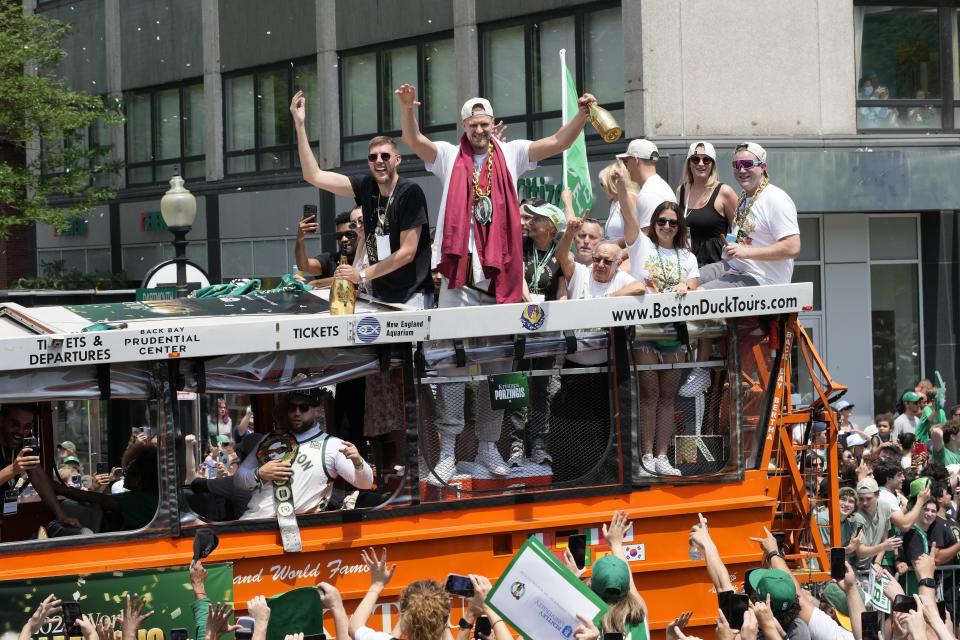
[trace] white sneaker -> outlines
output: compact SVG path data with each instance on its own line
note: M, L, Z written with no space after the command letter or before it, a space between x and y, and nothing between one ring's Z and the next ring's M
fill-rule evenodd
M681 472L670 464L665 454L656 457L654 465L655 471L658 475L667 476L682 476Z
M542 438L535 438L531 446L530 460L537 464L552 464L552 458L550 455Z
M441 436L441 449L439 458L436 465L428 478L428 482L434 483L447 484L456 472L455 437L445 437Z
M653 477L656 467L656 461L652 454L644 454L641 459L640 463L635 471L635 475L642 477Z
M500 476L509 476L509 469L496 447L495 442L481 441L478 444L478 450L476 462L486 467L492 474Z
M709 387L711 381L709 371L701 366L692 370L685 383L679 388L679 396L692 398L704 394Z

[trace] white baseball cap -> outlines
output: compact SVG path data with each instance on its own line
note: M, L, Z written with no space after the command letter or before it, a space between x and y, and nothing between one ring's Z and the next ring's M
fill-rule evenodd
M468 100L464 103L461 109L461 122L475 115L486 115L492 118L494 117L493 109L490 103L486 98L476 97ZM479 107L483 111L476 111Z
M631 157L649 160L658 160L660 156L657 146L652 142L646 139L633 139L629 144L625 153L619 154L616 157L621 159Z
M716 151L714 145L705 141L696 141L689 146L687 157L688 159L697 153L697 148L703 146L703 154L715 161L716 161Z
M767 161L767 153L761 145L753 142L743 142L740 146L745 146L745 150L755 155L760 162L765 164Z

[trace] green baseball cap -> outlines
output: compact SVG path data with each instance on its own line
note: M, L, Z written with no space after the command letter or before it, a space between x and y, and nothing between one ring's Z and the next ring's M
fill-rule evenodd
M220 444L230 444L230 441L231 442L229 437L225 435L218 435L217 439L217 443Z
M837 619L841 626L849 632L852 628L850 618L848 601L846 595L843 591L840 586L832 582L827 584L822 593L822 597L834 608Z
M591 589L606 602L616 602L626 596L630 589L631 573L627 563L623 560L613 555L606 555L593 564L591 584Z
M80 464L80 460L75 456L66 456L62 461L61 465L69 463L75 463L79 465Z
M563 211L553 204L539 200L535 200L524 205L523 210L530 214L545 217L553 223L556 229L557 233L563 233L567 227L566 217Z
M930 478L922 475L911 482L909 488L909 497L914 498L918 496L922 490L929 486L931 482Z
M903 394L902 398L901 398L903 402L918 402L923 398L920 394L913 391L908 391Z
M761 599L764 602L769 594L770 598L770 605L773 610L779 612L788 610L797 600L797 594L796 585L792 577L784 571L777 569L755 569L750 572L747 578L749 584Z

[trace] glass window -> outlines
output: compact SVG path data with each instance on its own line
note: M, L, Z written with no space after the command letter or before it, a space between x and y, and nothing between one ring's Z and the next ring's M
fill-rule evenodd
M155 89L140 90L126 94L125 104L126 108L127 184L148 184L168 180L177 166L185 177L202 177L204 173L204 126L203 83L195 81L189 84Z
M814 265L796 264L793 271L792 282L796 283L809 282L813 284L813 311L819 311L822 309L821 294L821 269L820 265Z
M309 126L308 133L315 142L318 135L318 97L316 93L316 64L311 62L290 62L253 72L231 75L224 78L225 157L225 170L227 174L249 173L263 171L286 171L295 167L296 141L288 108L291 99L297 88L303 89L308 101Z
M796 261L820 261L820 219L812 217L800 217L798 223L800 231L801 243L801 252Z
M342 157L344 161L365 159L369 139L376 135L400 136L400 112L393 91L402 84L407 83L416 86L421 105L418 117L422 130L433 139L445 139L445 133L456 131L456 64L453 40L447 39L362 51L341 53L341 81Z
M494 28L482 28L480 41L483 72L481 94L490 98L497 116L509 124L511 139L527 134L534 139L554 133L561 124L560 115L562 107L560 49L566 49L566 63L574 77L577 93L590 92L595 94L606 109L622 121L623 111L623 66L621 8L615 7L599 10L579 10L569 15L544 19L530 17L510 26ZM596 132L588 127L587 136L597 136Z
M859 129L887 129L910 128L934 129L953 128L956 123L953 113L954 95L944 95L944 80L941 76L941 58L946 51L956 51L955 31L951 43L945 34L953 32L948 18L955 12L942 11L935 6L919 7L891 6L863 6L856 8L855 21L857 80L857 120ZM957 71L955 60L951 60L950 72L956 79Z
M913 217L891 216L877 216L870 219L869 229L870 255L870 260L915 260L918 256L917 229L917 220Z
M876 412L892 411L903 390L912 389L921 377L921 359L918 278L918 264L871 264L871 295L874 408Z

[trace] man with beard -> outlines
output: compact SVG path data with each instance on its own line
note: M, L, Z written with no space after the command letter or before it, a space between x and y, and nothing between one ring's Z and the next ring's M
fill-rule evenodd
M493 107L487 99L480 97L468 99L461 108L459 118L463 132L458 144L431 140L421 132L415 112L421 106L414 86L405 83L395 91L400 108L403 140L425 164L425 169L438 177L443 186L433 247L432 266L437 268L442 278L438 304L440 308L462 307L522 302L524 271L520 211L515 181L540 161L561 153L574 143L587 121L590 105L597 100L588 93L578 99L579 110L553 134L535 141L519 139L504 143L495 138ZM465 425L465 385L461 383L437 384L436 425L440 435L440 456L429 481L447 482L456 472L455 442ZM476 461L494 476L507 476L510 472L497 447L503 412L491 407L485 385L478 394L476 430L479 443ZM463 367L447 371L451 377L467 373Z
M304 179L314 186L344 197L352 197L362 209L369 267L358 269L349 264L338 266L334 274L372 291L374 297L386 302L403 303L422 309L432 307L433 287L430 270L430 248L429 225L425 196L418 184L400 178L397 172L401 159L396 143L388 136L375 136L368 145L369 176L351 177L320 169L311 149L305 126L306 99L302 91L297 91L289 105L297 132L298 150Z
M34 424L34 412L27 405L13 404L5 404L0 409L0 484L6 489L12 489L19 479L21 474L39 466L40 458L35 452L28 448L22 448L23 439L31 435Z
M373 483L373 472L353 444L324 432L323 408L318 394L311 390L297 390L289 393L279 405L286 418L286 428L263 439L255 455L246 456L234 477L237 488L254 491L242 520L276 516L277 509L272 483L290 482L294 513L299 514L314 512L325 506L330 496L334 480L339 477L359 489L370 489ZM297 441L297 451L289 461L272 455L269 449L280 444L283 430Z

